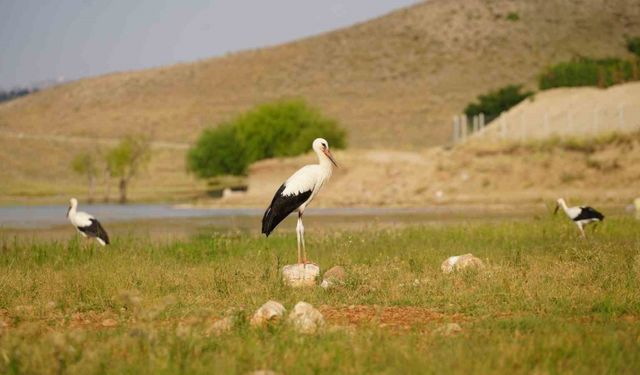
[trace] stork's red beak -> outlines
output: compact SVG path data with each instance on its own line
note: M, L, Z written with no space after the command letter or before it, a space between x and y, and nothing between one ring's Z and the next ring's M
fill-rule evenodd
M338 167L338 166L331 153L329 149L327 148L326 147L323 151L323 152L330 160L334 165L334 166Z

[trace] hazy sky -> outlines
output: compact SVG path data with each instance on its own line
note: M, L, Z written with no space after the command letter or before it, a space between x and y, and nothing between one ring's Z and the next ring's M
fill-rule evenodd
M277 44L360 22L420 1L414 0L187 0L179 1L143 0L0 0L0 88L9 88L63 77L67 80L110 72L151 67L221 55L227 52Z

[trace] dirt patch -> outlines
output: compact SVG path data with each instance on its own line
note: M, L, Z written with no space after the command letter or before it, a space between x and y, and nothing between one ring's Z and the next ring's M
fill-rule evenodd
M431 323L452 322L459 322L468 320L463 314L443 314L426 308L418 307L385 307L362 305L355 305L340 307L335 307L323 305L318 308L328 323L338 325L353 325L357 326L368 325L377 325L381 327L399 328L408 329L415 326Z

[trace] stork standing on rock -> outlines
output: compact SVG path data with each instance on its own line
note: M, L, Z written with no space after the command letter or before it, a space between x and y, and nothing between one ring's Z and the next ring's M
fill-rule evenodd
M583 227L588 224L596 222L600 222L604 220L604 215L593 208L588 206L567 207L567 205L563 198L559 198L555 209L554 214L556 214L560 207L561 207L566 214L577 226L580 231L582 237L585 238L586 236Z
M308 264L304 238L304 229L302 218L305 208L315 197L332 175L333 167L337 165L330 151L328 143L325 139L317 138L312 142L312 148L318 156L319 163L302 167L284 182L276 192L270 205L265 212L262 221L262 233L268 236L275 229L278 224L294 211L298 211L298 217L296 229L298 256L298 263Z
M110 243L108 235L98 220L90 214L81 211L77 211L77 207L78 203L76 198L71 198L69 208L67 212L67 217L76 230L86 238L95 238L103 246L107 245Z

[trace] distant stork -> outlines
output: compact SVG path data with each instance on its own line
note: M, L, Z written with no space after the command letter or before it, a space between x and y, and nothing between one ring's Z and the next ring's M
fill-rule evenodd
M108 235L97 219L88 213L77 211L78 202L75 198L71 198L69 208L67 212L67 216L72 225L77 229L77 231L85 237L95 238L103 246L107 245L110 243Z
M561 207L569 218L575 223L580 231L582 238L586 237L583 227L588 224L594 222L600 222L604 220L604 215L593 208L588 206L567 207L567 205L563 198L559 198L555 209L553 214L557 213L558 209Z
M292 212L297 210L298 216L296 229L297 237L298 263L308 263L304 238L304 229L302 218L305 208L314 198L323 186L330 178L332 174L333 166L337 165L330 151L328 143L325 139L317 138L312 142L312 147L318 157L319 163L302 167L284 182L276 192L269 207L265 211L262 221L262 233L268 236L276 227L282 221Z

